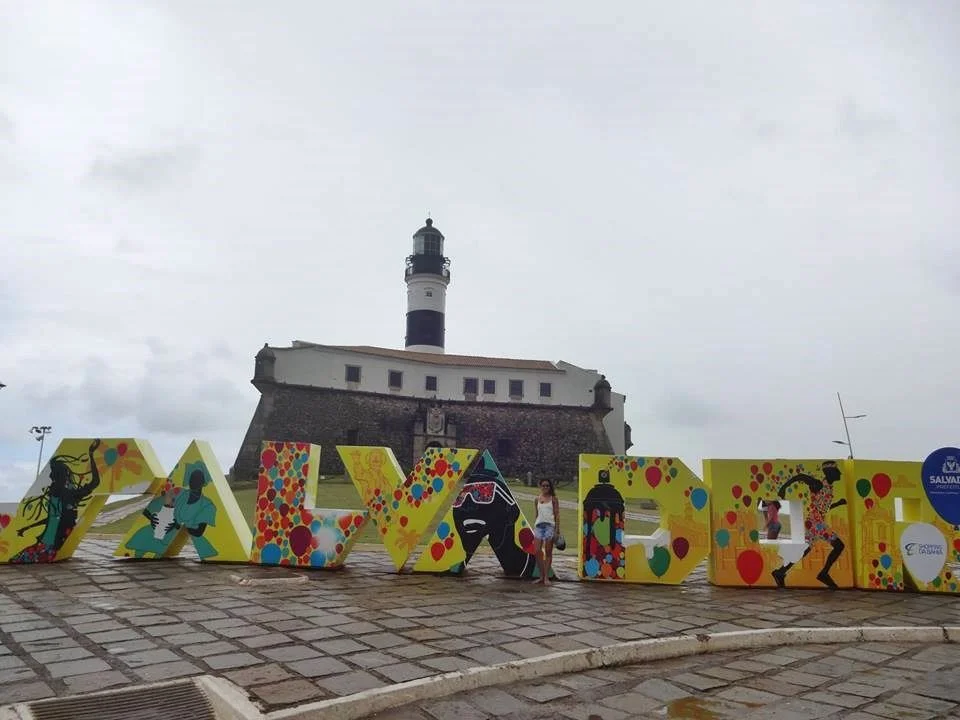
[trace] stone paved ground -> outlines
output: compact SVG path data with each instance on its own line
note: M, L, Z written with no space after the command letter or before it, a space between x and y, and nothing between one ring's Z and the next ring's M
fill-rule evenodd
M549 588L498 578L492 556L477 556L467 577L457 578L394 573L385 552L353 552L348 569L338 572L304 572L248 566L202 565L188 559L140 562L110 558L116 541L86 540L73 561L42 566L0 566L0 704L204 673L222 675L246 689L263 708L272 709L478 665L653 636L787 626L908 625L960 625L960 597L855 592L748 590L716 588L706 584L702 570L683 586L614 586L562 581ZM575 578L569 555L557 568L563 577Z
M954 644L898 645L887 643L868 643L852 645L811 645L715 654L551 677L542 682L523 683L481 690L377 714L377 720L487 720L531 720L535 718L569 718L573 720L650 720L668 718L760 720L808 720L816 718L846 718L850 720L926 720L930 718L960 717L960 649Z

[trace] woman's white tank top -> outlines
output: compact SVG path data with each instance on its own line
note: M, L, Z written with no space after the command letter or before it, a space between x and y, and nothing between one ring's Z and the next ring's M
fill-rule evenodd
M542 503L538 497L537 504L537 515L535 523L537 525L546 523L545 524L555 525L555 521L553 503L552 499L546 503Z

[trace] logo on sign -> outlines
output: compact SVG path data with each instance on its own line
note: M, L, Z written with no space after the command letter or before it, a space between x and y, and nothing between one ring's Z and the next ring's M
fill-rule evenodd
M960 448L946 447L932 452L923 463L921 471L921 481L927 498L934 510L943 520L952 525L960 525Z
M939 555L941 556L945 554L945 545L935 544L921 544L912 542L904 545L904 554L909 557L917 555Z
M947 541L939 529L928 523L913 523L905 529L900 538L900 546L905 568L915 580L925 584L931 582L940 574L946 561Z

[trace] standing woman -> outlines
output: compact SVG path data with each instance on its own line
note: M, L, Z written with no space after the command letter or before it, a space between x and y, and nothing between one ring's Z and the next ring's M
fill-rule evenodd
M778 539L782 526L779 517L780 503L777 499L771 502L767 502L764 509L766 522L767 539L772 540Z
M555 539L559 534L559 503L552 481L548 479L542 479L539 484L541 493L536 499L534 534L536 544L536 557L539 570L539 578L534 580L534 584L541 583L545 585L550 585L549 577L552 563L552 553Z

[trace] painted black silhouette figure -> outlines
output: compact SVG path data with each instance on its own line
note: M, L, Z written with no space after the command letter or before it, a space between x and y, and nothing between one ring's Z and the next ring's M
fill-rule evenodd
M836 589L837 585L830 576L830 570L845 548L844 543L826 522L827 515L832 509L846 504L846 498L833 502L833 485L841 480L841 472L834 461L825 461L821 466L823 481L803 472L791 478L778 489L778 496L785 500L786 490L795 483L802 483L808 487L810 495L805 522L805 536L806 546L803 557L809 554L815 542L824 542L831 545L832 549L816 579L832 589ZM786 574L795 563L790 562L773 571L772 575L778 587L784 587Z
M487 467L484 455L470 475L453 505L453 520L466 553L465 566L484 539L488 539L505 573L510 577L531 578L536 565L534 557L516 543L516 525L521 515L520 508L497 470Z
M88 458L63 455L54 456L50 461L50 484L43 489L39 495L26 500L23 507L23 514L35 522L19 529L16 534L21 537L30 529L42 526L43 530L35 543L16 554L9 562L14 563L28 563L53 562L77 523L80 508L86 503L100 482L100 476L94 458L94 452L101 441L97 439L90 444ZM71 467L89 460L89 471L78 473ZM82 480L89 475L89 481Z

